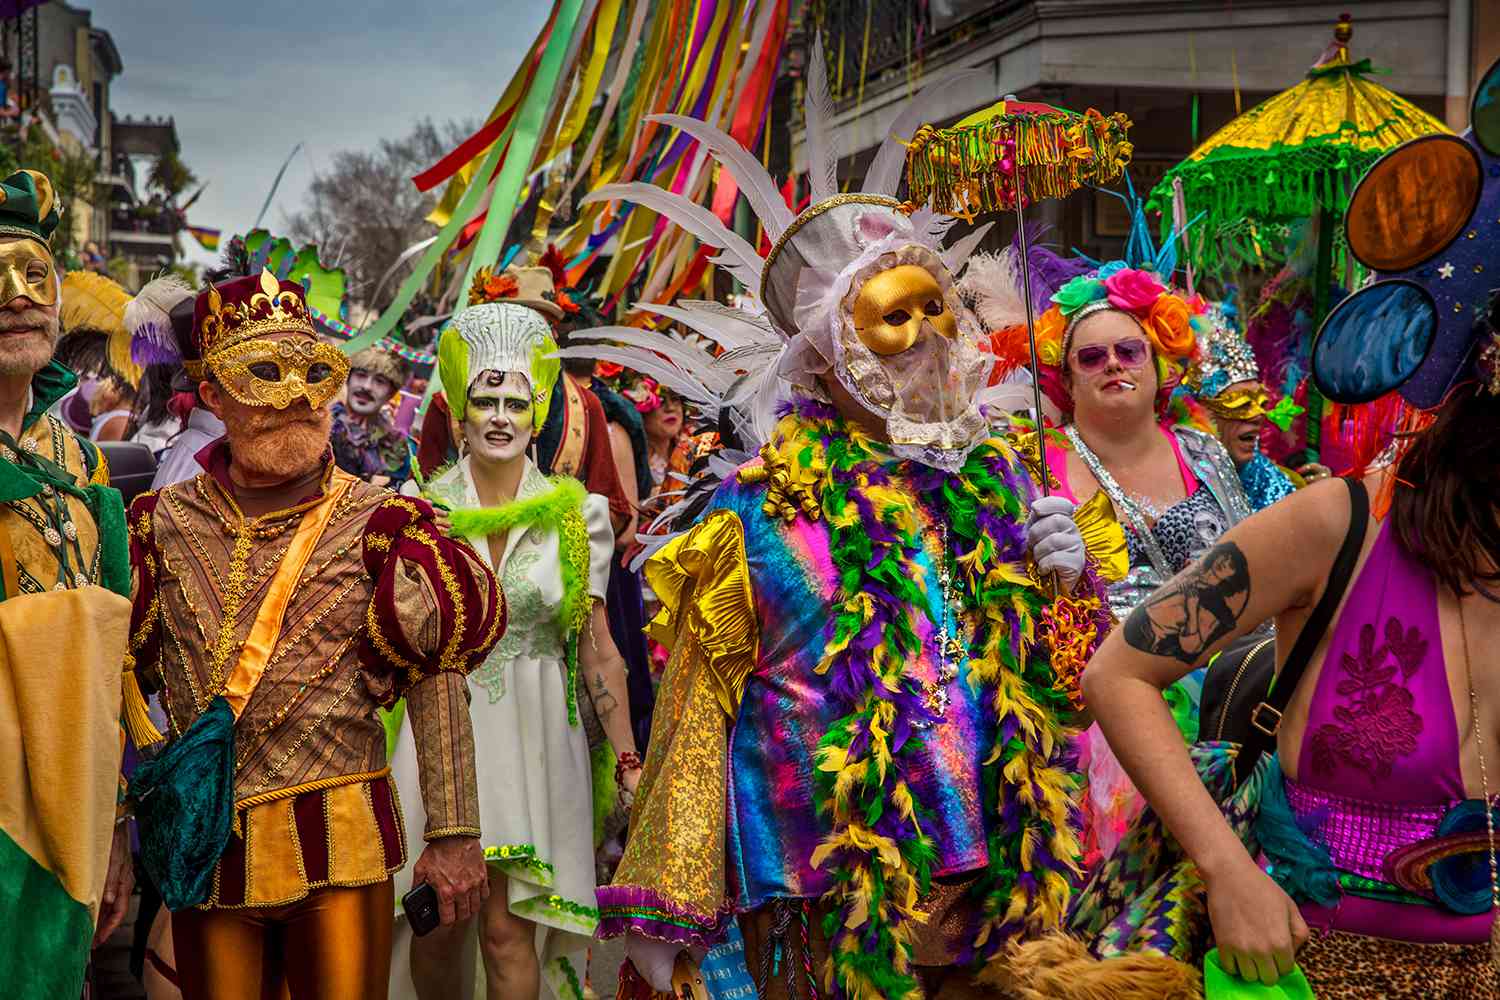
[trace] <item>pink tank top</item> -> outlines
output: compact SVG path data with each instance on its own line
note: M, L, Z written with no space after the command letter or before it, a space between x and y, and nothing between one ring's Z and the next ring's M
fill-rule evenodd
M1458 734L1439 627L1435 577L1404 550L1389 522L1383 525L1335 625L1313 697L1298 759L1298 781L1286 780L1288 801L1310 838L1328 847L1337 868L1374 881L1389 881L1383 860L1391 851L1433 836L1446 810L1466 797L1460 769ZM1346 892L1335 909L1305 903L1302 909L1308 924L1373 936L1418 941L1472 942L1488 940L1491 913L1463 917L1440 908L1373 899Z

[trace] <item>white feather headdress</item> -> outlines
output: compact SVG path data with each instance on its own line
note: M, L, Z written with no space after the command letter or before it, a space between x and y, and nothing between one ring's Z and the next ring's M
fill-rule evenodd
M723 356L687 349L668 333L609 327L573 333L558 357L611 360L648 375L693 401L710 418L728 417L752 451L768 438L775 420L775 408L790 383L811 391L816 377L836 368L841 300L854 276L884 254L914 246L932 251L955 276L989 227L985 225L945 251L942 242L953 220L922 207L907 213L896 199L907 139L925 119L934 95L971 70L961 69L939 78L912 99L877 152L861 190L838 194L833 115L821 38L813 46L805 100L806 149L813 204L794 217L761 161L715 125L680 115L655 115L651 120L677 128L700 142L712 157L731 172L773 245L766 258L704 206L653 185L639 182L604 186L584 197L584 202L630 200L661 214L719 252L711 261L727 268L745 288L743 309L696 301L637 306L680 323L724 349Z

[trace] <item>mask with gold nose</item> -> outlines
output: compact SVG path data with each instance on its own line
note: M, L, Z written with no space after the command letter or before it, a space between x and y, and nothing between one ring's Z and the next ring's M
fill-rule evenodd
M911 348L919 339L924 321L941 335L952 340L957 334L957 321L936 278L924 267L914 264L901 264L870 277L861 288L852 308L853 325L860 340L874 354L885 356L899 354Z

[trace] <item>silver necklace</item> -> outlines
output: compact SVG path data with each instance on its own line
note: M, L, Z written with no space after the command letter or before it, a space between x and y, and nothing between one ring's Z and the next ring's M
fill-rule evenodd
M1153 511L1148 515L1147 510L1131 495L1127 494L1085 442L1074 424L1069 423L1065 428L1065 433L1076 452L1114 505L1118 513L1123 513L1130 522L1132 528L1157 573L1165 580L1172 575L1168 562L1159 543L1150 529L1147 518L1154 520L1160 516Z
M937 561L940 592L940 618L936 640L936 648L939 667L936 681L922 681L924 706L939 720L944 719L950 702L949 687L958 676L961 664L967 659L967 646L958 633L962 627L955 610L959 605L958 596L948 566L947 532L946 523L938 526L939 550ZM915 725L922 729L930 728L933 722L920 722Z

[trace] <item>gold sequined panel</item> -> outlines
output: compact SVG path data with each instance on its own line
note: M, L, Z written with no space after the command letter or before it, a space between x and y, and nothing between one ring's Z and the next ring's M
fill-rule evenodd
M97 582L99 563L97 524L81 499L49 491L35 497L0 505L0 528L9 535L19 566L19 590L25 594L54 590L61 584L69 589ZM81 445L54 417L44 415L21 436L21 446L67 469L81 488L90 481ZM66 518L58 517L60 503L66 510ZM66 566L60 558L60 552L66 552Z
M375 709L394 684L390 677L373 675L362 669L356 648L374 586L361 561L361 540L367 520L387 493L357 482L346 491L294 588L264 673L244 709L236 729L236 799L300 785L328 776L376 770L385 765L385 735ZM164 628L160 669L172 732L179 734L222 686L233 667L304 510L242 520L207 474L163 490L154 517L154 534L161 571L159 592Z
M681 641L664 675L654 711L650 748L634 809L626 851L612 884L645 888L702 915L715 915L725 903L725 828L727 719L705 665L702 648L696 641Z

